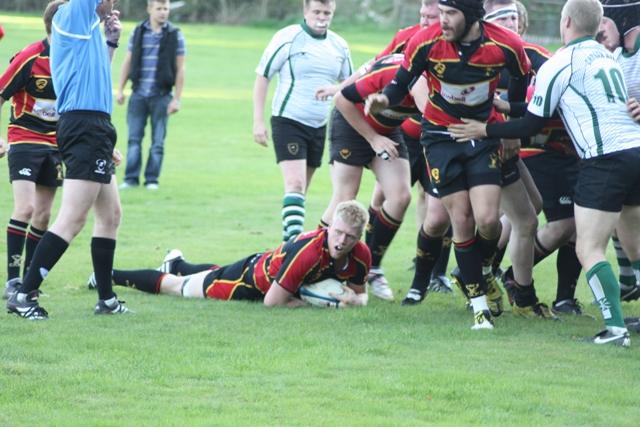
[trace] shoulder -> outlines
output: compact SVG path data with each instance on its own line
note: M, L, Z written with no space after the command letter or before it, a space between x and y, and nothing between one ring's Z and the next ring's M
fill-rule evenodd
M13 56L10 62L18 61L19 62L26 62L36 57L46 49L46 47L42 40L32 43L27 46L19 52Z
M544 57L549 58L552 56L551 52L543 46L537 44L524 41L523 45L525 50L528 54L533 53L531 54L536 54Z
M276 40L282 40L283 42L290 41L302 33L304 33L302 26L298 24L293 24L279 30L274 34L273 39Z
M370 250L367 245L363 241L359 241L354 247L351 253L353 258L357 260L368 267L370 267L371 263L371 254Z
M173 24L174 23L168 21L167 24L167 32L171 33L175 32L177 33L181 33L181 29L177 26Z
M395 37L398 38L410 37L422 29L422 27L420 24L416 24L411 26L405 27L400 29L396 32Z
M346 49L348 49L348 44L345 39L336 33L330 30L328 30L327 37L329 39L333 42Z
M482 21L485 38L496 43L496 44L506 46L513 48L524 49L524 43L520 36L512 31L495 24L488 22Z

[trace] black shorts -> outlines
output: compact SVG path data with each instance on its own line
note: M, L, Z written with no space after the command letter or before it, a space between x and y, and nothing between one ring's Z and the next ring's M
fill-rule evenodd
M498 151L500 142L496 139L486 139L463 143L457 142L446 133L446 128L438 127L423 122L423 128L421 142L425 147L428 168L431 182L434 188L433 193L439 197L443 197L461 191L468 190L475 186L492 184L493 185L501 185L501 163Z
M428 172L427 171L426 160L423 148L419 140L411 137L403 132L403 138L407 148L410 163L411 183L412 187L418 181L426 191L430 185Z
M623 206L640 206L640 147L629 149L581 161L580 164L574 199L575 204L582 207L612 212L620 212Z
M502 161L501 176L502 186L505 187L512 184L516 182L520 179L520 175L519 170L517 165L519 157L517 155L509 159Z
M12 144L8 153L8 161L10 182L18 180L24 180L33 182L36 184L48 187L58 187L62 185L63 179L63 171L61 153L57 150L36 144Z
M299 160L306 159L308 167L318 168L321 164L325 144L326 126L315 128L308 126L294 120L277 116L271 116L271 123L273 143L276 155L276 159L278 163L285 160Z
M331 126L329 134L330 144L330 163L337 162L354 166L366 166L370 164L376 155L375 151L371 148L370 144L351 126L337 109L334 109L331 118ZM397 148L400 158L409 159L409 155L400 128L395 128L391 132L385 136L398 144Z
M527 167L543 199L543 210L547 222L555 221L574 217L573 202L574 192L578 174L579 158L552 151L545 151L541 153L523 158L523 161Z
M115 170L112 154L116 144L117 134L108 114L95 111L72 111L61 114L57 126L57 141L66 169L66 178L90 181L106 184L110 182Z
M264 295L255 285L253 280L254 266L262 254L253 254L234 263L219 268L214 270L207 275L203 281L203 293L206 298L225 300L247 300L254 301L263 299Z

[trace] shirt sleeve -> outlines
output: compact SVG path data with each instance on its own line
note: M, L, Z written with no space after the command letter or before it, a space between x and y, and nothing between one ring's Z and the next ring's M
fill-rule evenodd
M288 58L291 45L291 40L284 37L284 30L281 30L274 35L264 52L256 69L256 73L270 80L282 67L286 62Z
M511 46L504 49L507 65L510 75L514 78L522 78L528 75L531 71L531 63L526 53L521 39L514 34L513 43L512 41Z
M321 258L316 245L311 244L300 247L294 247L287 249L277 274L274 278L280 286L291 293L295 293L302 284L306 282L307 277L319 263Z
M182 32L183 31L177 30L178 32L177 37L179 38L177 39L178 45L176 55L179 56L185 56L186 54L186 45L184 36Z
M65 5L62 4L54 16L53 25L54 30L57 30L61 35L73 38L86 39L90 38L91 33L96 26L100 24L100 18L96 12L96 7L100 4L102 0L71 0Z
M32 65L38 55L36 54L30 56L22 52L14 57L6 71L0 78L0 95L3 99L8 100L16 93L26 86L30 78Z
M571 71L569 63L563 66L556 61L554 57L548 61L540 68L536 77L535 88L534 92L528 107L528 111L537 116L546 118L550 118L558 106L563 93L568 86Z

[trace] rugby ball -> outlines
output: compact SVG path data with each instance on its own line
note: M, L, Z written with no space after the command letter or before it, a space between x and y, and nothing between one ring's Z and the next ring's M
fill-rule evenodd
M338 280L331 278L329 278L315 283L302 285L299 290L300 298L311 305L316 307L337 308L340 306L341 302L331 295L345 295L350 291L343 288L343 283Z

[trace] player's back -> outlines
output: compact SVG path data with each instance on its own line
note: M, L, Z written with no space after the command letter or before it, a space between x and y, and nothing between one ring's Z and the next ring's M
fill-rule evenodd
M560 51L552 61L558 75L569 72L570 76L559 103L561 116L576 145L581 157L591 157L640 146L637 136L640 132L640 126L631 119L627 112L626 103L628 96L622 71L612 54L594 40L584 40L568 46Z

